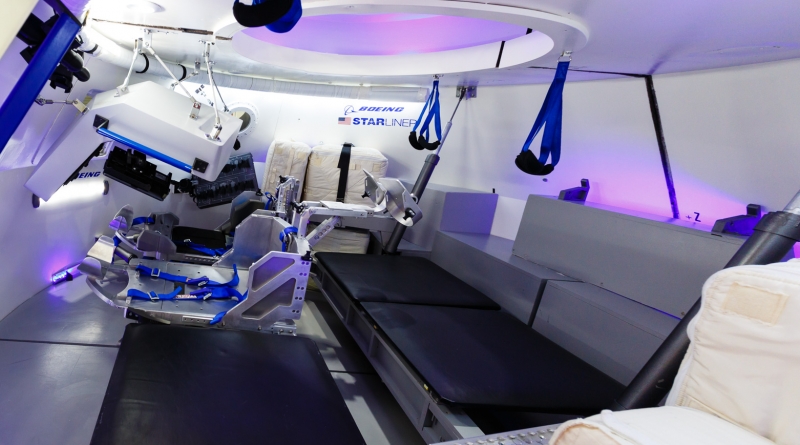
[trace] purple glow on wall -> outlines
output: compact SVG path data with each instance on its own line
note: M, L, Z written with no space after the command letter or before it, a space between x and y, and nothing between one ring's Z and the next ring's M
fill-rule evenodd
M438 52L470 47L517 38L526 34L527 28L501 22L461 17L412 14L375 14L371 15L334 15L303 17L291 32L284 34L273 33L262 27L244 30L247 35L271 44L291 48L332 54L372 56Z

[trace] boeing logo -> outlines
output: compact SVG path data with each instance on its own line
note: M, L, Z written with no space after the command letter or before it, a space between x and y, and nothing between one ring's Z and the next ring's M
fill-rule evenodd
M386 107L376 106L370 107L366 106L360 107L357 111L353 105L347 105L344 110L344 114L345 116L356 113L361 112L403 112L405 107Z
M101 176L102 172L98 171L96 172L88 172L80 173L76 179L90 178L97 177Z

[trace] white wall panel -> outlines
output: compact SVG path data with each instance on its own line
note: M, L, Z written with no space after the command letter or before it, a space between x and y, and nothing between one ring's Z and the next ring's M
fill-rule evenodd
M800 188L800 105L800 61L795 60L727 69L656 77L656 84L682 213L701 212L701 219L711 223L717 218L744 213L744 206L749 203L763 204L770 210L780 210Z

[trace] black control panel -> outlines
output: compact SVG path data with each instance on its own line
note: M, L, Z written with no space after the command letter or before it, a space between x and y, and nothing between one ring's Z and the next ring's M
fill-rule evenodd
M110 153L103 169L104 175L127 186L158 200L163 201L170 192L171 180L171 174L164 174L158 171L156 165L147 161L145 154L132 150L115 147Z
M197 206L202 209L230 203L237 196L245 191L258 191L258 185L252 156L250 153L232 157L214 182L206 181L195 176L192 177L192 195Z

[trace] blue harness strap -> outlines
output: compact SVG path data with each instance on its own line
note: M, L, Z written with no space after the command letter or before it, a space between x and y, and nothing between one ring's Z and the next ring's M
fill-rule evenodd
M563 91L570 62L566 61L558 63L554 80L548 91L541 109L516 161L518 168L527 173L535 175L545 175L550 173L560 160L563 106ZM543 127L544 129L540 153L537 159L530 151L531 144ZM551 164L545 165L550 157Z
M240 282L237 266L233 264L233 276L231 280L225 283L220 283L210 280L206 277L191 279L187 277L165 273L156 268L150 268L139 264L136 268L137 271L148 275L154 278L158 278L177 283L185 284L199 287L199 289L188 293L194 298L183 297L179 299L225 299L229 298L239 301L243 301L247 293L246 291L244 298L236 289ZM158 294L155 292L146 293L135 289L130 289L126 295L132 298L156 301L157 300L169 300L176 299L182 289L179 285L172 293L166 294Z
M441 124L440 113L439 90L438 86L439 82L437 79L434 83L433 90L430 97L434 97L430 110L420 132L420 136L424 137L425 140L428 140L429 132L429 127L432 121L433 121L436 134L438 140L441 140Z
M233 287L215 287L213 288L204 288L190 292L190 295L195 296L199 299L207 300L208 299L233 299L237 301L242 301L242 295Z
M298 233L298 229L294 227L289 227L280 232L279 234L279 238L282 243L282 252L286 252L288 247L287 242L288 242L287 235L290 233Z
M213 325L217 324L222 321L223 317L227 314L228 310L217 313L215 316L210 322L209 325ZM241 297L238 302L241 302L247 299L248 294L247 290Z
M164 300L171 300L175 299L182 289L180 286L177 286L175 290L168 294L158 294L152 291L149 294L139 290L135 289L129 289L126 296L136 299L149 300L153 301Z
M419 127L423 121L423 116L424 118L426 112L432 105L434 97L433 91L438 89L438 79L434 83L434 89L428 97L420 114L414 126L412 131L416 132Z
M219 283L212 281L208 281L205 287L228 287L235 288L239 283L239 279L237 266L233 263L233 277L229 282L225 283Z
M426 149L433 150L437 148L442 137L441 130L441 124L439 94L439 80L434 80L432 90L409 136L409 142L415 149L420 150ZM437 141L433 143L429 142L430 131L429 129L432 121L434 124L434 129L437 137ZM419 128L420 130L419 136L416 135Z

